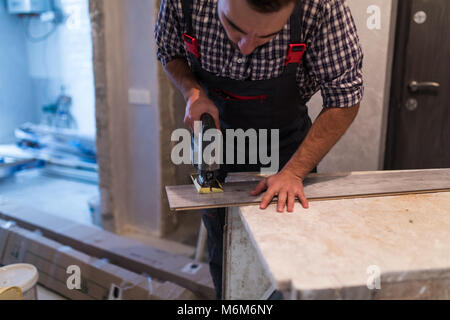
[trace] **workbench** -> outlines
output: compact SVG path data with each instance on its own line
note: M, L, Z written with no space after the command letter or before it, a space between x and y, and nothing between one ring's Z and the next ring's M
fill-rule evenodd
M197 208L223 206L228 207L224 252L223 297L228 300L243 299L268 299L276 290L282 294L284 299L450 299L450 169L366 172L326 175L312 175L305 182L305 194L310 201L310 208L306 210L298 202L293 213L278 213L275 204L264 210L259 210L260 197L249 198L248 194L257 182L255 178L247 178L239 183L231 182L226 186L224 194L198 198L196 194L188 190L189 186L168 187L167 191L172 209L177 210L193 209L191 200L196 202Z

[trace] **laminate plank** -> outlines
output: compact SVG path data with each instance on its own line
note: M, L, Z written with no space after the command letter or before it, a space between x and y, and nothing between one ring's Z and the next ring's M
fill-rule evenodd
M450 191L450 169L432 169L425 170L362 172L331 174L310 174L303 184L306 197L311 201L318 201L340 199L374 197L445 191ZM263 195L256 197L249 195L261 178L254 174L238 174L230 176L224 186L224 193L208 194L199 194L193 185L175 186L166 187L169 203L171 210L179 211L194 210L209 208L230 207L254 205L260 203Z

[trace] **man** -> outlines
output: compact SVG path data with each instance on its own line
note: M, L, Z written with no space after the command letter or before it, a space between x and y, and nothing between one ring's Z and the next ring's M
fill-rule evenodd
M354 22L349 9L344 0L162 0L161 7L155 32L159 58L172 82L180 89L187 103L184 123L191 129L204 113L212 114L218 128L225 129L231 128L280 129L279 155L281 172L261 181L252 193L255 197L265 191L260 207L265 210L274 197L278 195L278 212L293 211L296 197L307 210L308 203L303 190L303 181L344 134L356 117L363 94L362 64L363 56ZM221 299L224 209L203 211L202 217L208 232L208 245L210 257L210 268L217 293L217 299ZM320 115L312 125L305 105L319 89L322 94L324 107ZM247 164L243 166L225 166L225 173L232 171L254 171L262 165L254 166Z

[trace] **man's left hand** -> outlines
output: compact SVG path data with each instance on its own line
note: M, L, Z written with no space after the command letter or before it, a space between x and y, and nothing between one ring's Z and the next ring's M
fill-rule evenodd
M296 199L297 197L305 209L309 209L309 204L304 194L303 179L288 170L285 169L277 174L262 180L255 189L251 193L252 196L257 196L266 190L266 192L262 199L260 208L264 210L268 207L275 195L278 196L278 212L282 213L285 211L286 203L288 212L293 212Z

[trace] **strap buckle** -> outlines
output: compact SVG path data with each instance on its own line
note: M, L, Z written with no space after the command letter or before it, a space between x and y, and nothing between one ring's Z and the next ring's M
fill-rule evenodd
M302 43L298 44L290 44L285 65L286 66L287 66L292 63L296 63L300 64L302 60L304 54L306 50L306 44Z
M198 48L198 44L196 38L190 36L186 33L184 34L183 35L183 39L187 48L188 52L196 56L197 60L200 56L199 50Z

